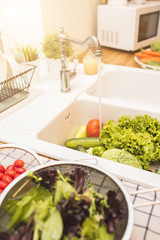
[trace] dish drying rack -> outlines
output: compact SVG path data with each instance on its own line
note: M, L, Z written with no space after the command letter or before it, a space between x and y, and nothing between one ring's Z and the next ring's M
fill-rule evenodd
M25 69L21 72L18 74L10 78L5 80L2 82L0 82L0 112L1 112L12 106L22 100L29 96L29 89L32 79L36 66L27 64L22 64Z

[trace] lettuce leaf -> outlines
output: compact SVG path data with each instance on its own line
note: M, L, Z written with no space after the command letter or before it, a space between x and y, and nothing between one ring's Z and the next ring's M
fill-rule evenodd
M93 219L91 218L85 218L87 219L83 222L82 227L83 227L82 230L82 239L91 240L96 240L94 239L103 240L113 240L115 235L114 233L108 233L105 225L103 225L99 226L99 223Z
M63 232L63 223L62 218L60 212L55 208L51 208L53 209L50 209L49 217L47 219L44 223L43 228L41 239L42 240L60 240L62 236Z
M27 195L23 197L21 201L13 200L9 200L6 205L6 209L8 212L10 216L10 221L8 227L8 229L14 229L22 222L27 222L28 220L33 214L40 204L41 202L45 201L48 197L50 198L51 197L51 193L46 189L42 187L39 185L37 185L30 190Z
M135 156L123 149L109 149L105 151L102 156L104 158L114 161L124 164L128 165L142 169L142 165L141 164Z
M155 163L160 160L160 122L155 118L153 118L147 115L141 116L137 115L132 119L129 115L125 115L119 118L118 123L116 123L112 120L110 120L104 125L100 135L100 140L103 145L108 149L114 149L112 148L120 149L124 149L128 152L134 155L140 162L144 169L149 170L150 168L150 164L154 162Z

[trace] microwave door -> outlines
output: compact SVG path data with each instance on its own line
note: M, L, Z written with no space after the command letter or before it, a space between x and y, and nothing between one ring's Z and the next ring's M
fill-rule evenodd
M148 13L146 14L142 14L139 16L138 33L136 43L137 41L136 45L137 45L136 49L140 49L140 48L149 46L153 41L156 41L160 39L160 13L159 11L155 11L155 12Z
M154 13L145 14L141 15L140 18L139 26L138 41L139 42L152 38L157 36L158 30L159 16L159 12L152 12Z

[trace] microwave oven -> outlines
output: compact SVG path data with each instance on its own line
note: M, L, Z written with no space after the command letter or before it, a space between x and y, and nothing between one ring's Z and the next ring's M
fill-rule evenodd
M114 6L105 4L97 6L97 36L101 46L104 46L123 50L130 51L134 51L148 46L154 41L160 40L160 2L152 1L146 1L146 3L141 5L129 3L125 5Z

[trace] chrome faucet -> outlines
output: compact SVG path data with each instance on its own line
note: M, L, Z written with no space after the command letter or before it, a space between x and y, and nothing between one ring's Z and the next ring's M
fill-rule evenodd
M59 36L58 36L60 41L61 59L61 67L62 67L60 71L61 85L61 90L62 92L66 92L70 91L70 80L76 76L76 69L77 63L75 59L75 63L74 68L73 70L68 70L67 68L66 61L66 57L65 42L68 41L84 46L84 45L93 43L95 50L95 56L102 56L102 53L100 45L96 37L91 35L83 41L78 40L68 37L64 34L64 30L63 27L61 27Z

